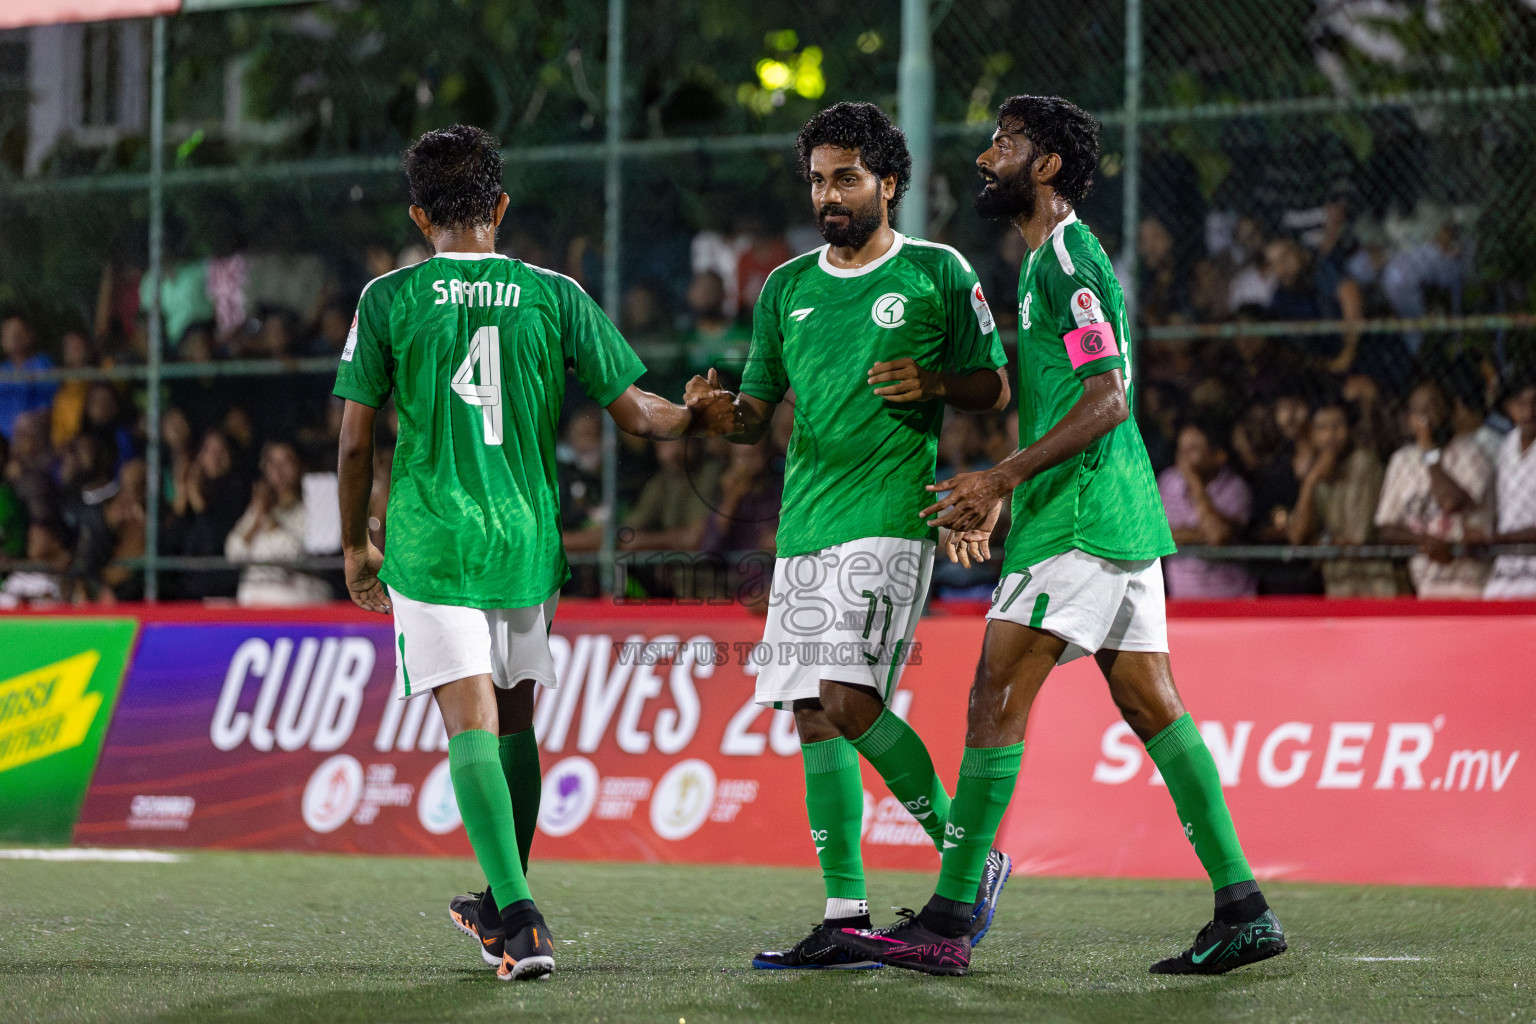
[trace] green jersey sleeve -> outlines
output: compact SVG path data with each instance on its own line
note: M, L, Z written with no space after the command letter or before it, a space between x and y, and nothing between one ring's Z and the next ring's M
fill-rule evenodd
M567 367L572 370L589 397L600 406L607 407L643 375L646 369L639 357L595 301L572 280L563 276L556 277L562 313L561 327Z
M1000 336L976 273L956 256L944 260L939 281L944 300L947 344L946 359L947 369L958 374L966 374L985 369L997 369L1005 366L1007 361Z
M781 401L789 386L783 355L783 336L780 312L782 282L779 274L770 274L760 294L754 309L752 337L748 357L742 377L741 392L766 402L775 403Z
M1043 254L1043 281L1049 314L1053 319L1056 334L1061 337L1074 373L1081 380L1117 369L1125 371L1125 340L1116 335L1117 326L1105 310L1114 306L1119 295L1118 281L1104 279L1106 274L1100 263L1080 253L1076 259L1058 235L1046 243L1056 251Z
M364 288L346 344L340 358L333 394L375 408L382 406L393 389L393 357L389 339L389 322L391 301L396 289L381 278Z

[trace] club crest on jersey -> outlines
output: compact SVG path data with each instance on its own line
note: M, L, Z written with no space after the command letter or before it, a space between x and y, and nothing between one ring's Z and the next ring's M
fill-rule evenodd
M1073 293L1070 304L1075 321L1078 327L1085 327L1095 323L1103 323L1106 319L1098 298L1090 289L1082 288Z
M985 298L981 285L977 283L972 290L970 299L981 333L989 334L994 330L995 324L990 308Z
M902 326L906 322L904 318L906 297L898 293L885 293L875 300L871 313L873 321L879 326L890 329Z
M1030 310L1033 294L1032 292L1027 292L1019 307L1020 328L1027 330L1031 328L1030 317Z

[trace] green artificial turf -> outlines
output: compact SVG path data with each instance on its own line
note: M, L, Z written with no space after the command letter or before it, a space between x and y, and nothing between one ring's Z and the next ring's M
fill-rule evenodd
M1013 878L968 978L932 978L894 969L854 972L759 972L748 966L752 952L795 942L819 916L819 879L806 870L535 862L532 888L556 936L557 971L547 983L500 983L446 916L448 896L481 884L472 861L193 852L170 864L64 863L0 860L0 1020L8 1022L269 1022L556 1021L708 1024L717 1021L895 1024L961 1021L1536 1021L1536 892L1271 884L1265 888L1290 937L1288 954L1219 978L1160 978L1147 974L1149 962L1186 946L1209 915L1209 891L1199 883ZM874 878L871 899L877 924L890 920L892 905L921 903L932 886L924 876L883 874Z

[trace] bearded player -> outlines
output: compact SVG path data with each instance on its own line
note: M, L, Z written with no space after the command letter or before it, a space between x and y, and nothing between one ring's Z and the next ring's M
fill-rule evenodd
M764 437L777 404L793 389L796 404L764 643L772 655L757 677L757 703L793 711L802 747L809 825L824 877L826 900L823 922L788 950L761 953L752 963L760 969L843 969L879 966L868 957L850 957L829 941L838 928L870 926L860 848L863 800L859 755L868 760L939 847L950 802L918 734L889 709L925 599L935 552L935 531L913 514L931 481L945 404L970 412L1001 408L1008 400L1004 353L974 271L954 249L895 233L889 219L909 184L911 163L904 135L876 105L841 102L812 117L797 137L797 152L825 245L772 271L756 304L752 344L735 407L740 426L729 439L749 445ZM984 936L1010 865L998 853L988 863L987 885L967 917L968 942ZM987 533L944 537L951 559L986 558Z
M1013 522L970 697L966 742L936 891L922 911L882 930L840 930L833 939L851 954L935 974L965 974L971 957L970 916L990 849L1020 770L1027 717L1034 698L1055 665L1094 654L1114 701L1164 777L1182 825L1215 889L1215 915L1187 951L1151 965L1158 974L1214 974L1280 954L1287 944L1239 845L1212 756L1180 699L1170 671L1160 557L1175 550L1141 436L1130 416L1130 333L1121 290L1101 244L1073 212L1089 191L1098 155L1098 122L1061 98L1021 96L1003 102L990 148L977 160L985 185L974 203L981 216L1012 221L1030 248L1020 276L1020 450L990 470L958 475L928 488L948 495L918 513L940 526L963 531L988 528L1011 491Z
M567 369L626 432L660 438L730 429L734 418L729 402L692 401L679 407L634 386L645 367L600 309L570 278L497 254L494 236L508 205L497 141L481 129L459 125L425 134L405 153L412 219L435 249L432 258L375 279L364 289L333 392L346 400L340 446L339 483L346 577L352 601L367 610L394 615L402 697L433 693L449 737L450 775L465 829L490 888L451 901L451 919L480 943L482 956L503 980L544 978L555 968L550 934L524 877L542 789L533 725L534 685L558 685L547 637L568 567L561 539L554 451ZM400 420L388 501L389 551L380 553L368 536L367 508L372 479L375 411L393 394Z

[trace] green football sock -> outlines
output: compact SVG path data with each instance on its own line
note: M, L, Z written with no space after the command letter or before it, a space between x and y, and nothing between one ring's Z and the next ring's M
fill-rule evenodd
M891 791L915 817L941 852L945 823L948 819L951 801L936 773L930 756L922 740L912 728L887 708L863 735L850 741L880 774Z
M951 804L942 853L942 863L936 895L962 903L974 903L987 857L1013 792L1021 765L1023 742L1005 747L964 749L955 796Z
M465 828L478 862L493 890L498 908L503 909L518 901L532 899L519 861L513 810L506 780L501 769L496 736L485 730L467 730L449 738L450 771L455 795Z
M1216 889L1255 878L1240 846L1225 800L1217 768L1208 748L1190 716L1185 714L1146 743L1146 749L1164 778L1187 836Z
M536 829L541 797L542 781L537 742L533 728L499 737L499 758L511 800L515 823L515 831L521 865L526 876L532 843Z
M806 803L811 831L821 867L828 899L866 900L865 881L859 847L863 812L863 792L857 752L846 739L839 737L831 740L802 744L802 753L806 778Z

